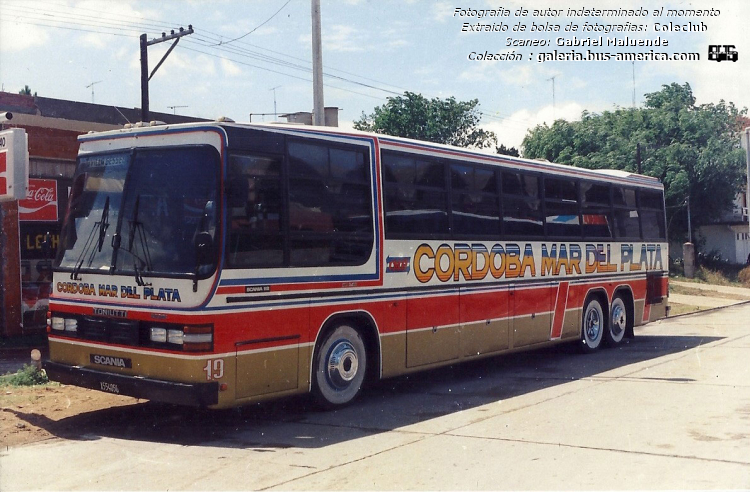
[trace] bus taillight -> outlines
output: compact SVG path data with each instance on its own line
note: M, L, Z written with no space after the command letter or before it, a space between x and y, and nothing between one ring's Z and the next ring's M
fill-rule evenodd
M213 341L213 325L201 325L193 326L187 325L183 327L183 350L188 351L208 351L212 349Z

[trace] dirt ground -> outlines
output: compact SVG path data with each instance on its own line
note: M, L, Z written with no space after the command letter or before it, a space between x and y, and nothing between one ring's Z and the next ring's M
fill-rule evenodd
M110 408L131 405L138 405L144 401L128 397L123 397L67 385L50 384L43 386L22 387L0 386L0 444L4 446L17 446L53 438L70 436L80 434L80 421L74 417Z
M0 386L0 447L14 447L51 439L92 440L104 437L119 439L166 442L187 445L198 444L223 437L253 422L299 419L314 408L310 399L303 396L223 410L213 410L160 403L55 383L41 386L23 387Z

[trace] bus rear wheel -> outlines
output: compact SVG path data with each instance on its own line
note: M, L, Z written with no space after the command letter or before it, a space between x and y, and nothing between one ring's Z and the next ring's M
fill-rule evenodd
M599 349L606 329L606 321L601 304L597 298L592 298L585 304L582 320L582 328L580 348L584 353L589 353Z
M612 303L610 311L610 319L606 330L604 331L605 341L608 346L613 347L621 343L627 331L629 322L628 315L628 310L622 297L616 296Z
M367 356L363 339L358 331L354 328L345 324L337 327L327 335L317 351L314 364L315 371L313 379L313 394L318 404L325 408L333 408L348 404L356 398L360 391L364 380L367 363Z

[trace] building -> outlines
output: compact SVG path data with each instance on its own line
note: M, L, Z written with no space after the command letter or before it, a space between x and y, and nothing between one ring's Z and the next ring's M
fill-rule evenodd
M29 159L29 187L25 201L0 203L0 304L0 338L34 333L45 329L48 300L51 289L51 264L55 255L70 186L75 169L78 147L77 136L88 132L112 130L140 120L140 108L127 108L0 92L0 113L10 113L11 117L0 121L0 130L11 128L23 128L28 135ZM201 119L177 115L151 112L151 119L171 123L206 121ZM51 248L45 248L46 237Z
M750 228L748 224L748 211L745 193L738 193L735 199L733 209L727 212L715 223L699 227L696 232L701 239L705 241L701 249L707 253L716 253L723 259L731 263L738 264L750 263Z

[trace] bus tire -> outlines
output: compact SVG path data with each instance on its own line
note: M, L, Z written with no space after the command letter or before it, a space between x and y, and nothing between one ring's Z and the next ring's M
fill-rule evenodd
M318 404L324 408L334 408L348 404L357 397L364 381L367 364L367 356L364 342L360 333L355 328L343 323L328 333L318 349L314 361L313 394Z
M589 353L598 349L601 345L606 327L606 321L601 304L597 297L591 297L585 305L582 318L581 339L579 346L582 352Z
M629 327L629 319L627 306L621 296L616 296L611 305L609 321L604 332L604 340L607 345L611 347L619 345L622 341Z

